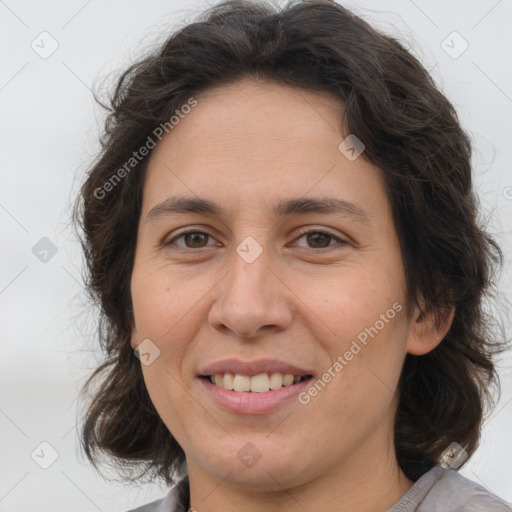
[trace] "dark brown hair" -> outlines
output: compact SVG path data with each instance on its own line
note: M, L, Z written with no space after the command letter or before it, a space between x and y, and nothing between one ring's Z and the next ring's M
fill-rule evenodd
M101 154L91 167L76 206L74 217L80 230L86 262L88 289L102 312L98 333L106 359L87 381L82 391L97 382L81 431L82 448L95 467L102 451L133 480L146 476L173 484L173 474L184 469L185 454L159 417L147 392L139 363L129 344L133 322L130 285L147 157L114 183L111 179L139 147L192 96L208 88L250 77L277 81L300 89L335 93L346 104L339 130L355 134L366 146L363 156L383 171L403 257L407 283L407 312L417 305L440 321L453 304L457 310L450 330L438 347L424 356L407 355L399 385L400 397L395 426L396 456L403 471L413 481L439 461L440 454L454 441L471 454L477 447L486 402L492 404L491 388L500 388L492 356L505 348L505 341L494 333L492 318L485 312L484 299L492 292L494 271L502 263L503 255L498 245L480 224L478 204L472 181L470 139L461 127L453 107L418 60L395 39L381 33L344 7L327 0L293 1L281 9L264 2L229 1L216 5L192 23L173 33L159 49L128 68L121 74L109 103Z

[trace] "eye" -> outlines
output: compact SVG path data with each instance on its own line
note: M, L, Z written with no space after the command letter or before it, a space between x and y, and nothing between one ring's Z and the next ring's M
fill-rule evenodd
M316 229L314 230L310 230L302 233L297 239L298 240L305 238L307 244L313 244L313 246L308 246L305 248L316 249L321 249L330 247L334 247L329 243L335 241L336 241L342 245L346 245L347 242L327 231Z
M166 246L173 244L185 249L200 249L208 246L208 237L213 238L209 233L196 230L189 230L181 233L165 243ZM305 247L311 249L323 249L337 245L330 242L337 242L342 245L346 245L347 242L327 231L316 229L304 232L295 240L305 239L307 244L313 244ZM179 244L175 241L183 239L185 245Z
M177 245L182 248L189 249L199 249L208 246L204 242L208 240L208 237L213 238L209 233L204 232L196 230L190 230L183 232L165 243L165 245ZM175 241L183 238L185 242L185 245L176 244Z

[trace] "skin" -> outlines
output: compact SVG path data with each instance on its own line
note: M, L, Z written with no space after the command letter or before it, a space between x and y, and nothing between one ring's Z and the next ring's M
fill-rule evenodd
M406 353L425 354L439 344L451 325L454 311L439 330L417 308L409 318L405 312L405 277L400 248L380 170L361 156L351 162L337 149L344 136L340 121L343 110L342 100L325 93L314 93L280 84L248 79L214 88L195 96L199 104L153 149L147 171L131 287L135 324L131 348L148 338L160 349L160 355L150 366L141 365L148 392L161 418L186 453L192 506L200 512L227 511L353 511L386 511L413 486L396 463L392 428L397 405L397 385ZM319 378L367 327L372 326L395 302L404 306L325 387L305 405L295 400L267 414L247 415L224 411L209 398L196 376L201 365L229 357L256 359L273 356L312 370ZM273 216L272 205L280 199L332 196L353 202L368 213L368 223L348 214L311 212L279 219ZM224 216L170 213L148 220L148 212L171 195L206 197L227 209ZM250 264L235 249L248 235L256 239L264 252ZM250 468L242 464L236 453L249 442L255 445L262 458ZM211 236L177 238L179 229L189 226ZM302 231L326 230L334 235L310 240Z

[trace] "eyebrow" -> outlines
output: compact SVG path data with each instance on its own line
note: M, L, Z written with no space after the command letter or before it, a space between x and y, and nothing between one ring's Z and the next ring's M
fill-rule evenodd
M367 211L355 204L343 199L331 197L302 197L283 200L276 203L273 208L273 212L276 217L282 218L287 216L311 213L324 213L329 214L336 213L351 216L364 223L370 223L370 217ZM225 209L221 206L208 199L196 197L170 197L152 208L146 217L146 221L153 221L160 217L169 215L174 213L181 214L203 214L215 216L221 216L225 214Z

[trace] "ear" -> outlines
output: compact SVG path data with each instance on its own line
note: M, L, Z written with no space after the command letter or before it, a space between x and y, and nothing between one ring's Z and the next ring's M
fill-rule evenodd
M416 308L412 317L408 341L407 342L407 353L414 355L424 355L431 351L439 345L448 332L452 324L455 313L455 305L450 310L446 311L438 326L436 324L433 312L427 314L418 308Z
M139 344L138 339L139 339L138 335L138 331L134 321L134 323L132 329L130 343L132 350L135 350L136 348Z
M131 345L132 350L135 350L137 346L137 338L135 332L136 331L133 331L131 337L130 345Z

